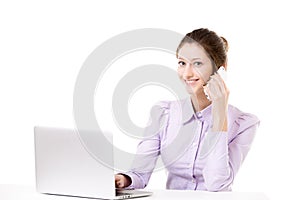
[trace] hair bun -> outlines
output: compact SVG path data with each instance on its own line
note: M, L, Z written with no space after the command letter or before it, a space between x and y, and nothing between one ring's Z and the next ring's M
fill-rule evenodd
M222 39L225 51L228 52L229 47L228 42L225 38L221 36L220 38Z

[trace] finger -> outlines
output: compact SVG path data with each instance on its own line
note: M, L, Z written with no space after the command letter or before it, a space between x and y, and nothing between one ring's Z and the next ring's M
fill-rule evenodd
M124 184L122 180L118 181L115 182L115 187L118 188L123 188L124 186Z
M227 96L229 92L225 84L220 75L216 74L211 77L211 87L213 87L213 89L211 89L213 98L219 98Z
M210 92L208 86L208 85L207 83L204 87L203 85L203 90L205 95L208 100L211 100L210 96Z
M116 185L117 188L123 188L124 186L125 185L120 182L117 182Z
M121 180L121 176L119 175L115 175L115 180L116 182Z
M225 81L220 74L217 74L217 76L220 82L222 82L222 85L224 90L223 91L228 95L230 91L229 90Z
M210 95L211 100L214 100L218 98L219 96L220 98L220 90L218 85L214 79L211 79L208 84L209 95Z
M225 87L225 83L220 75L216 73L216 74L213 75L212 78L216 83L218 87L220 92L222 93L220 94L224 94L226 90Z
M119 175L115 175L115 186L116 188L120 188L122 179L123 178Z

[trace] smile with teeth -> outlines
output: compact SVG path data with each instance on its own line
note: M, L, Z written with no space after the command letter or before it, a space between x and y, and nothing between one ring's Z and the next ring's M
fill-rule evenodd
M185 80L185 81L188 85L192 85L196 84L199 79L188 79L190 80Z

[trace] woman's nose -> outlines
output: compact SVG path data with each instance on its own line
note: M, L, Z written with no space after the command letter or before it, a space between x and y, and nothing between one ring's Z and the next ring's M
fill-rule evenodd
M194 71L193 67L189 64L187 64L184 70L183 75L183 76L185 79L193 76Z

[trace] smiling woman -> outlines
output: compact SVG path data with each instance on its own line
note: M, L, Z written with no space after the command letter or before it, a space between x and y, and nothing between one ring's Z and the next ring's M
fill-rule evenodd
M206 84L213 72L212 62L206 53L203 47L195 43L186 43L178 50L178 58L179 62L178 71L179 78L183 81L183 83L186 87L186 89L191 96L193 101L193 105L196 106L196 110L199 111L208 106L210 103L206 97L202 95L204 88L202 87ZM197 101L196 98L198 97L203 99ZM200 106L197 102L201 102L201 108Z
M230 191L235 177L249 150L255 135L259 122L258 118L254 115L242 112L237 108L228 104L229 91L224 81L217 70L222 67L227 68L227 58L228 44L224 37L219 37L215 32L202 28L188 33L179 44L176 54L178 61L178 75L191 98L175 101L162 102L152 108L152 123L144 129L146 134L152 136L143 139L138 146L136 158L130 171L126 173L120 173L115 175L116 188L142 188L146 187L156 163L158 157L160 155L168 171L168 176L166 185L167 189L222 191ZM209 100L204 91L208 92Z

